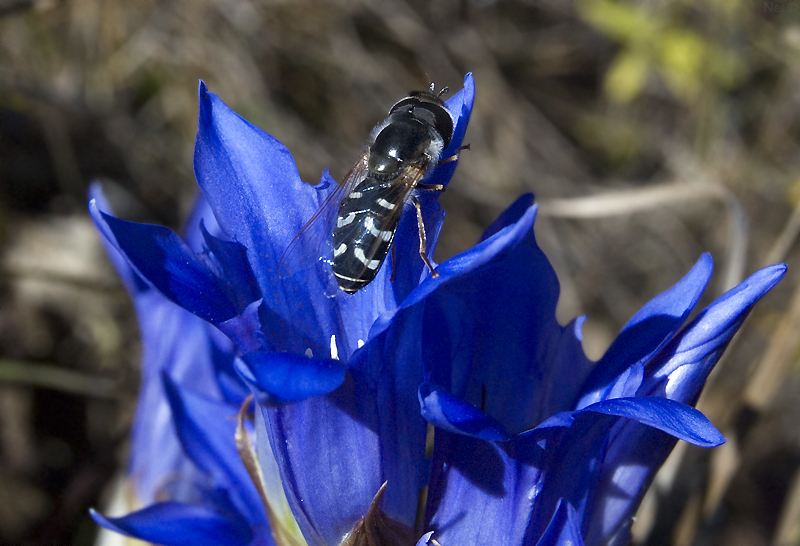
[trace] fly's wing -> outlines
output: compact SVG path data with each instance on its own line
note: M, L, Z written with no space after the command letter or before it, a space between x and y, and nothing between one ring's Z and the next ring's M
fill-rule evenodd
M426 165L409 165L404 171L392 184L380 189L382 190L374 195L376 201L382 198L397 205L392 210L386 217L383 223L383 229L392 231L392 241L402 213L409 196L413 190L424 176L426 172ZM382 242L381 237L376 237L365 255L369 256L373 256L378 252Z
M341 197L350 193L352 189L366 174L367 170L368 148L365 147L359 159L347 174L344 180L325 200L316 212L292 240L283 253L279 263L278 272L279 278L288 278L320 261L330 262L332 258L332 233Z

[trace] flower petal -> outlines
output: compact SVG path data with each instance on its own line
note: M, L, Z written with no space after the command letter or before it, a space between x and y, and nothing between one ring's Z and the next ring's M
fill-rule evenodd
M251 541L253 535L249 526L243 521L230 518L203 506L166 502L152 505L144 509L120 518L107 518L92 509L90 513L97 523L109 529L130 537L166 546L184 546L189 543L195 546L218 546L222 544L230 546L247 546Z
M430 383L424 383L419 390L419 398L423 418L430 423L451 432L465 435L484 440L499 441L506 441L510 438L502 425L496 420L474 406L465 402Z
M523 544L541 475L535 466L520 464L514 445L489 442L437 429L434 444L433 468L428 493L426 512L426 527L435 531L436 540L442 544L456 544L460 546L483 546L487 544Z
M244 386L235 376L232 365L233 344L228 339L207 322L172 303L139 277L114 245L104 236L106 250L129 291L136 309L142 340L142 382L133 427L130 460L127 471L134 490L136 506L149 504L168 495L180 494L181 488L172 487L179 480L182 485L202 480L200 472L187 456L175 432L172 413L165 394L161 373L165 372L185 387L213 399L229 399L238 404L245 396ZM94 183L90 192L96 204L95 211L112 212L99 185ZM199 218L210 212L202 199L196 205L195 216ZM187 229L187 233L195 238L198 246L202 240L198 224ZM151 456L156 451L160 454L156 459ZM180 500L170 495L171 500Z
M215 483L231 492L231 501L239 512L245 516L250 523L262 523L266 521L266 516L259 500L258 494L239 456L235 443L236 421L230 417L236 414L238 408L225 404L213 401L180 388L165 374L164 385L174 416L177 432L186 452L197 465L211 476Z
M124 221L99 211L95 201L91 201L89 206L93 219L100 230L126 258L136 273L153 285L170 300L203 319L213 323L223 322L237 315L237 310L229 295L229 287L211 271L208 264L202 260L172 231L164 227Z
M622 540L621 544L628 544L623 540L627 536L631 521L649 485L660 467L674 448L678 439L659 430L632 420L619 421L612 432L613 440L609 443L601 475L596 485L595 500L591 513L587 515L585 525L585 537L587 542L593 544L616 544L615 540Z
M374 395L364 389L357 389L353 381L348 379L340 388L329 394L278 407L258 405L268 426L269 446L258 442L259 460L267 455L260 452L269 447L274 454L289 505L309 546L325 546L338 543L367 512L374 496L384 481L381 470L381 452L374 414L368 411L375 407Z
M347 367L338 360L314 358L290 353L275 353L257 352L244 355L243 359L247 364L257 388L280 401L296 401L329 393L339 387L344 380Z
M621 398L605 400L584 408L580 411L598 413L631 419L665 432L670 435L701 447L715 447L725 442L724 437L701 412L692 407L670 399L654 397L643 397L641 398Z
M237 243L222 240L210 234L201 221L200 229L206 246L215 257L221 268L221 277L225 279L227 284L239 288L230 292L235 301L235 305L238 310L244 309L251 303L260 299L261 294L247 259L246 250L243 246Z
M532 228L537 206L528 207L521 215L521 203L529 202L530 197L523 197L501 221L519 220L498 230L471 250L444 263L439 267L440 277L426 281L403 304L404 309L424 300L421 361L426 363L426 378L472 406L481 407L512 434L531 428L554 413L572 408L583 380L591 367L582 350L580 342L580 320L565 328L554 319L559 290L558 281L549 262L537 245Z
M277 323L288 321L307 332L314 341L314 349L324 347L331 333L336 331L336 309L332 299L314 296L325 293L331 274L321 263L288 279L280 279L277 269L283 252L333 188L318 189L301 181L290 152L274 138L248 122L231 110L201 82L199 89L200 109L194 163L197 180L222 229L227 236L247 249L247 257L264 298L265 305L275 313ZM291 345L292 338L286 338L288 345L276 349L302 353L305 347ZM269 329L273 324L264 324Z
M648 302L626 325L595 367L583 389L583 396L576 408L582 408L603 399L607 396L606 391L620 373L637 363L645 363L656 354L678 331L693 308L707 285L713 268L710 255L704 253L695 265L684 278L671 288Z
M536 546L584 546L584 541L580 529L580 524L577 513L570 503L561 499L552 519L546 529Z
M442 153L442 160L454 155L457 149L462 145L473 107L475 95L475 83L472 73L467 73L464 78L462 89L445 101L445 105L453 117L454 121L454 129L450 144ZM430 180L432 184L447 184L451 178L457 165L457 160L441 164L436 170L436 176Z
M740 284L724 294L703 311L648 365L649 373L642 390L648 393L662 392L669 398L691 404L696 401L708 375L721 356L727 345L755 304L781 280L787 270L784 263L767 267L753 274Z
M112 215L112 209L103 192L101 186L97 181L90 186L90 203L89 208L100 232L104 235L101 240L107 254L130 296L135 300L139 294L153 290L132 268L122 253L117 247L113 237L106 235L104 222L98 222L95 216L99 217L99 210Z

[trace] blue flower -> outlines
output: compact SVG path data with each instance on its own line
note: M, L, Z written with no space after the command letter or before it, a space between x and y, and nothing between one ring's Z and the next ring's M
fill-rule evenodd
M137 275L114 247L107 243L106 250L131 296L138 316L142 339L142 382L132 433L130 458L124 492L120 494L130 509L147 508L127 518L108 518L92 513L98 521L109 528L147 540L152 539L165 544L176 543L160 534L158 524L182 518L190 523L177 543L186 543L194 526L205 541L214 536L207 527L230 528L249 537L254 529L266 526L257 491L245 473L238 475L230 469L243 468L235 450L231 448L226 464L215 466L209 448L198 444L198 438L219 438L225 447L233 437L234 426L230 420L247 396L247 390L233 369L234 344L213 326L166 299ZM213 215L204 199L199 199L187 225L186 240L190 246L199 250L203 243L199 227L201 218L214 231L218 231ZM111 210L99 188L96 184L91 191L95 204L102 210ZM227 484L236 483L236 488L226 491ZM226 510L233 514L228 518L222 515ZM256 507L239 511L237 507Z
M128 474L135 506L148 505L160 498L174 496L182 484L194 481L198 472L184 454L175 429L164 383L165 376L182 387L214 400L230 402L237 409L249 393L233 369L234 347L231 341L214 327L166 299L133 271L120 253L106 241L106 251L131 297L138 317L142 340L141 388L131 438L132 446ZM214 218L206 202L199 199L187 224L186 240L191 247L200 250L202 242L199 224L201 218L216 231ZM102 210L111 210L97 184L91 188L91 196Z
M778 264L761 270L714 302L682 328L710 279L711 257L704 255L682 281L647 304L627 324L599 363L588 362L580 347L581 318L562 328L554 319L559 284L527 225L519 243L508 255L506 265L487 272L483 280L472 278L479 290L471 291L464 285L430 298L422 318L422 331L428 333L438 324L438 332L423 337L420 354L428 368L419 393L423 416L437 427L425 526L441 544L477 545L482 544L627 544L628 526L649 484L678 439L709 448L725 440L694 407L707 376L755 303L783 277L786 267ZM509 286L496 282L497 278L509 279Z
M708 373L751 308L784 274L784 266L767 267L718 300L681 330L712 273L710 258L704 255L683 281L645 306L629 323L601 361L593 365L584 355L580 343L581 318L562 328L554 318L559 289L553 269L537 245L532 230L537 208L530 194L519 199L488 229L477 246L439 265L434 279L419 257L416 216L403 214L394 243L395 251L370 285L353 295L335 294L331 268L320 261L286 279L276 273L282 252L336 186L325 172L318 187L301 183L290 153L278 142L235 114L201 84L199 128L195 153L195 174L221 230L200 227L204 248L199 251L165 228L122 221L106 213L96 200L89 207L100 230L142 279L175 303L223 331L239 348L234 367L256 397L254 454L239 430L243 466L237 459L231 422L221 423L223 410L211 410L207 399L189 395L180 384L166 382L183 449L214 481L213 493L192 504L164 504L104 524L162 544L196 543L204 532L225 544L270 544L269 527L276 544L340 545L487 544L600 544L625 542L627 525L655 471L679 438L706 447L724 441L704 416L692 408ZM456 129L445 158L461 145L472 106L475 86L468 74L463 89L446 102ZM429 248L433 246L444 216L432 191L420 192ZM456 161L439 165L426 183L447 185ZM238 486L247 479L246 466L259 495ZM426 452L429 424L435 427L432 454Z

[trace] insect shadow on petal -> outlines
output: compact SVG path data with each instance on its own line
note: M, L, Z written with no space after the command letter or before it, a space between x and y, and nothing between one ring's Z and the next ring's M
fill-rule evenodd
M279 276L286 277L320 259L331 264L339 288L350 295L372 282L390 250L406 202L413 203L417 215L420 242L419 253L434 278L438 276L427 255L425 231L420 204L412 190L444 191L444 185L421 183L438 164L457 159L459 149L453 157L441 159L441 154L448 146L453 134L453 120L440 97L448 91L447 86L435 94L435 87L432 83L428 91L414 91L390 108L388 117L376 126L358 159L341 184L332 192L285 250L279 265Z

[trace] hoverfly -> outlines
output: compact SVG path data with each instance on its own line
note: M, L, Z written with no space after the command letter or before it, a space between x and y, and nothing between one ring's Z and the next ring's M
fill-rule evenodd
M412 190L417 189L444 191L444 185L421 184L422 178L440 163L457 159L457 155L440 161L442 152L447 148L453 135L453 121L441 98L447 91L446 87L434 94L435 87L432 83L428 91L414 91L393 106L385 120L376 126L355 165L347 174L343 183L334 191L284 252L279 269L285 272L287 262L295 260L300 239L312 226L325 220L336 209L335 221L327 231L330 262L339 287L348 294L353 294L370 283L375 278L391 247L405 203L411 201L416 209L420 241L419 254L434 278L438 276L427 255L424 226L420 204Z

